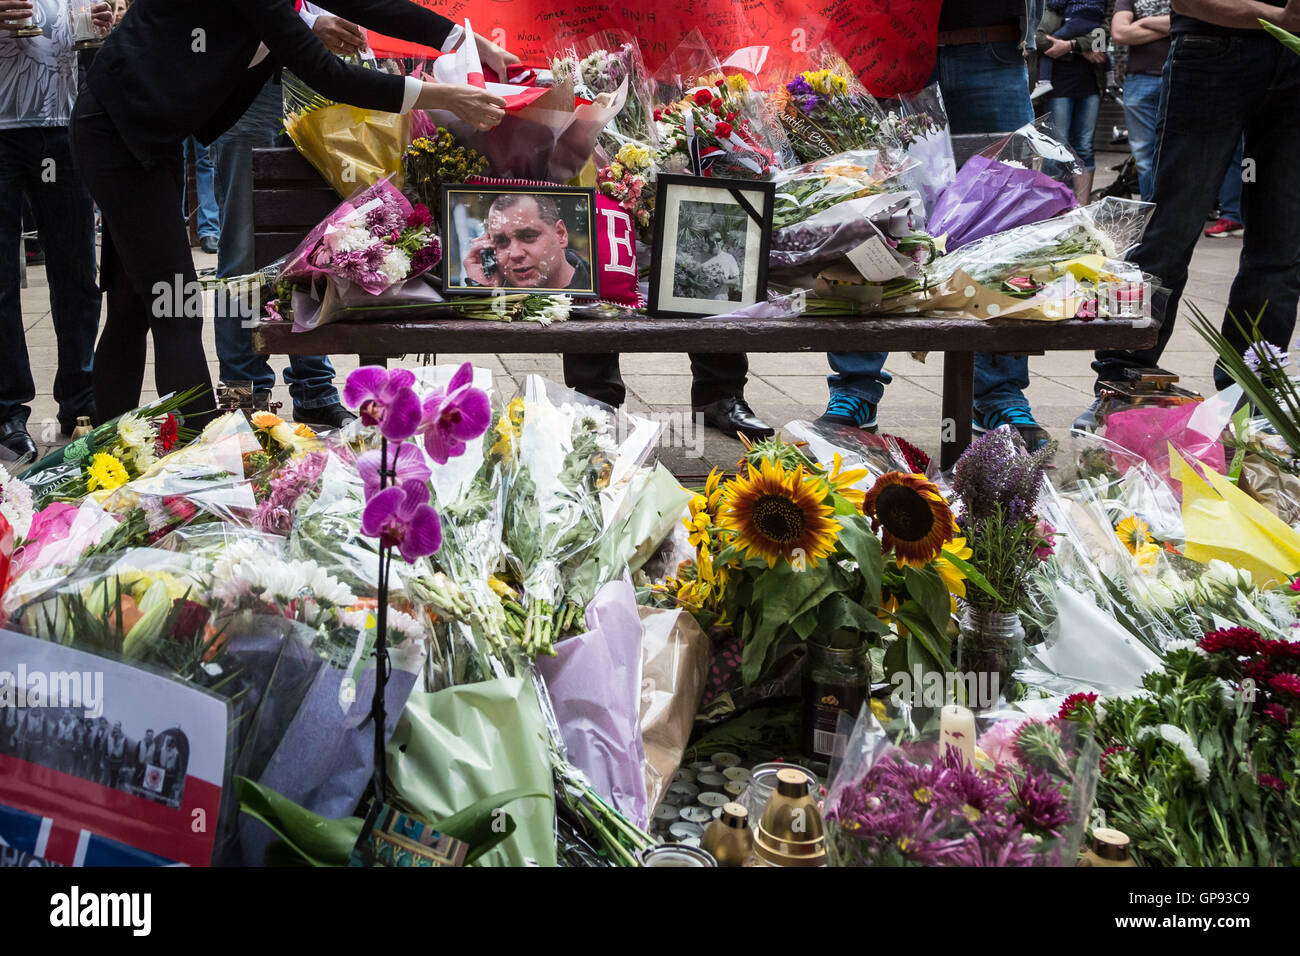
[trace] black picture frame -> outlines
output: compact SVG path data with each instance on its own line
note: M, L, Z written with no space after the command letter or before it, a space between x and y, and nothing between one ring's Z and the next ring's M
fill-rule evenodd
M766 299L768 263L776 188L771 182L661 174L657 182L652 259L648 298L650 314L668 317L699 317L725 314ZM683 294L698 289L706 293L718 271L730 272L727 261L717 262L724 254L739 271L737 289L722 300L716 296ZM721 230L723 245L710 260L699 263L699 255L686 247L703 241L707 250L709 238L701 236L706 225L709 231ZM682 210L683 203L702 204L710 209ZM739 241L735 228L744 224L743 242Z
M442 188L442 215L440 225L443 248L441 275L444 295L483 295L495 292L535 294L565 294L578 298L599 298L599 261L596 225L595 189L579 187L481 184L445 184ZM586 255L566 245L585 266L590 281L579 287L548 287L476 284L463 270L463 246L475 241L482 235L470 238L465 237L464 222L458 221L457 212L469 206L468 198L473 196L473 208L485 221L488 208L495 199L505 195L517 195L547 197L561 203L565 199L585 201L585 220L581 211L571 213L576 220L582 220L579 235L585 236ZM575 233L562 207L560 213L569 237Z

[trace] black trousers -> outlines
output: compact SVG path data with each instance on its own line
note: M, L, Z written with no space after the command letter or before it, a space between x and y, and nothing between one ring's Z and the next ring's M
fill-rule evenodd
M693 408L699 408L728 397L742 397L748 369L747 355L743 353L689 353L689 359L693 378L690 399ZM615 407L623 405L626 395L626 387L621 376L618 353L574 353L563 355L564 384L583 394Z
M100 284L107 297L106 320L96 349L93 373L96 409L101 422L139 407L145 371L148 337L153 338L156 388L160 396L201 385L203 391L182 409L188 427L202 427L213 416L215 400L202 339L201 303L186 227L181 214L184 171L181 144L143 163L133 155L96 98L84 86L75 108L72 123L72 153L78 172L102 212L102 248Z

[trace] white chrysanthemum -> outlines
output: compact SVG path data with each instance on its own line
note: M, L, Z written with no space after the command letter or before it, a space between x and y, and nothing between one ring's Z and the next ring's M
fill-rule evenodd
M30 488L23 482L15 477L8 476L0 469L0 514L8 521L14 532L16 539L24 539L29 532L34 515L33 500Z
M117 427L117 434L118 442L125 448L135 451L148 448L151 452L157 437L156 429L152 422L142 418L133 413L128 413L120 418Z
M1209 657L1204 649L1200 647L1198 642L1188 639L1177 639L1169 643L1165 649L1166 653L1181 650L1190 650L1202 657Z
M420 620L412 616L396 610L390 607L388 614L388 624L390 635L395 636L402 640L421 640L425 635L425 629Z
M369 248L375 241L374 237L362 222L334 228L327 230L324 240L326 247L333 252L353 252Z
M403 280L409 275L411 268L411 259L403 250L394 247L382 260L379 271L393 284Z
M1144 727L1137 737L1141 740L1157 735L1180 749L1189 764L1198 783L1203 784L1208 782L1210 772L1208 763L1195 746L1188 734L1179 727L1168 724L1162 724L1157 727Z

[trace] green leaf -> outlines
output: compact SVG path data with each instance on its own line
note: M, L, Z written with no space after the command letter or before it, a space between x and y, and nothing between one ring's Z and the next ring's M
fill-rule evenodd
M864 582L864 594L869 595L879 595L884 562L879 538L871 531L869 521L863 516L859 515L854 517L847 517L841 522L843 526L839 534L839 545L859 566L859 574Z
M950 658L950 645L945 633L936 633L930 629L932 625L926 613L917 602L910 600L903 603L892 616L912 633L909 642L917 642L924 648L935 668L946 671L952 669Z
M825 632L841 629L853 630L863 634L873 634L880 635L889 633L889 626L873 612L843 593L836 593L824 602L818 610L819 627Z
M905 584L909 596L916 602L926 615L932 626L933 632L941 634L946 633L951 607L950 595L946 585L937 571L931 564L922 569L907 567L904 574Z
M1259 21L1264 30L1278 40L1289 49L1296 53L1300 54L1300 38L1293 34L1267 21L1260 19Z
M336 820L325 818L309 811L274 791L244 777L236 777L236 790L242 812L247 813L267 826L291 849L313 866L342 866L346 864L352 849L360 835L364 821L354 816Z
M483 798L468 807L433 825L438 831L469 844L470 849L465 862L469 865L509 837L517 827L513 818L501 811L505 804L521 799L548 799L551 795L521 787Z
M942 557L950 563L965 576L967 580L994 599L999 597L996 591L980 571L967 561L945 552Z

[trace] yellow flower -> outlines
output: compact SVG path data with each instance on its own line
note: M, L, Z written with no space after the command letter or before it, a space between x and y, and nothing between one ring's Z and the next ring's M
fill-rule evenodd
M1116 534L1130 553L1136 555L1138 551L1143 545L1150 544L1152 540L1147 523L1136 516L1130 516L1119 523L1116 529Z
M945 545L939 557L933 564L950 592L950 611L956 612L956 598L966 596L966 579L964 573L954 564L945 558L949 554L963 561L969 560L973 553L971 548L967 545L965 537L955 537L949 544Z
M684 522L688 530L688 539L690 544L697 549L706 549L710 542L713 525L710 514L702 508L705 499L701 495L691 501L691 509L692 517ZM701 506L697 511L697 501Z
M278 416L268 411L257 411L251 417L251 421L254 426L264 429L270 429L280 424L284 424L284 420Z
M294 426L293 432L297 437L308 439L312 439L316 438L316 434L311 428L304 424L299 423Z
M863 506L863 513L872 519L873 528L880 531L882 548L887 552L892 551L899 565L919 568L939 557L945 544L952 540L958 531L956 520L949 506L936 486L922 475L891 472L881 476L867 494Z
M875 717L882 725L888 721L888 713L884 702L881 698L871 697L870 702L871 711Z
M635 143L628 143L620 148L616 156L617 162L634 171L646 168L650 165L650 154L649 150Z
M1163 548L1153 543L1147 543L1140 546L1136 551L1134 555L1139 566L1144 572L1148 573L1154 569L1158 557L1162 552Z
M94 491L98 489L111 490L121 487L129 481L129 476L122 462L113 456L105 453L97 453L87 468L87 491Z
M749 93L750 87L745 77L739 74L734 74L726 78L727 85L736 92L741 93Z
M827 479L834 491L860 509L867 494L861 490L851 487L870 474L867 469L856 469L848 471L843 470L842 456L837 451L833 458L833 467Z
M717 522L718 527L734 532L738 543L745 548L747 558L760 557L773 568L779 557L791 562L798 556L810 567L816 567L820 559L833 553L841 525L832 518L833 508L823 500L821 479L805 475L802 466L788 473L783 464L764 458L758 471L751 466L743 477L739 476L725 486Z
M913 795L916 800L923 804L928 804L933 797L933 793L928 787L920 787L913 791Z
M708 504L708 508L711 512L715 512L721 497L722 492L721 487L721 481L723 474L720 469L714 468L709 475L705 485L704 494L707 498Z

